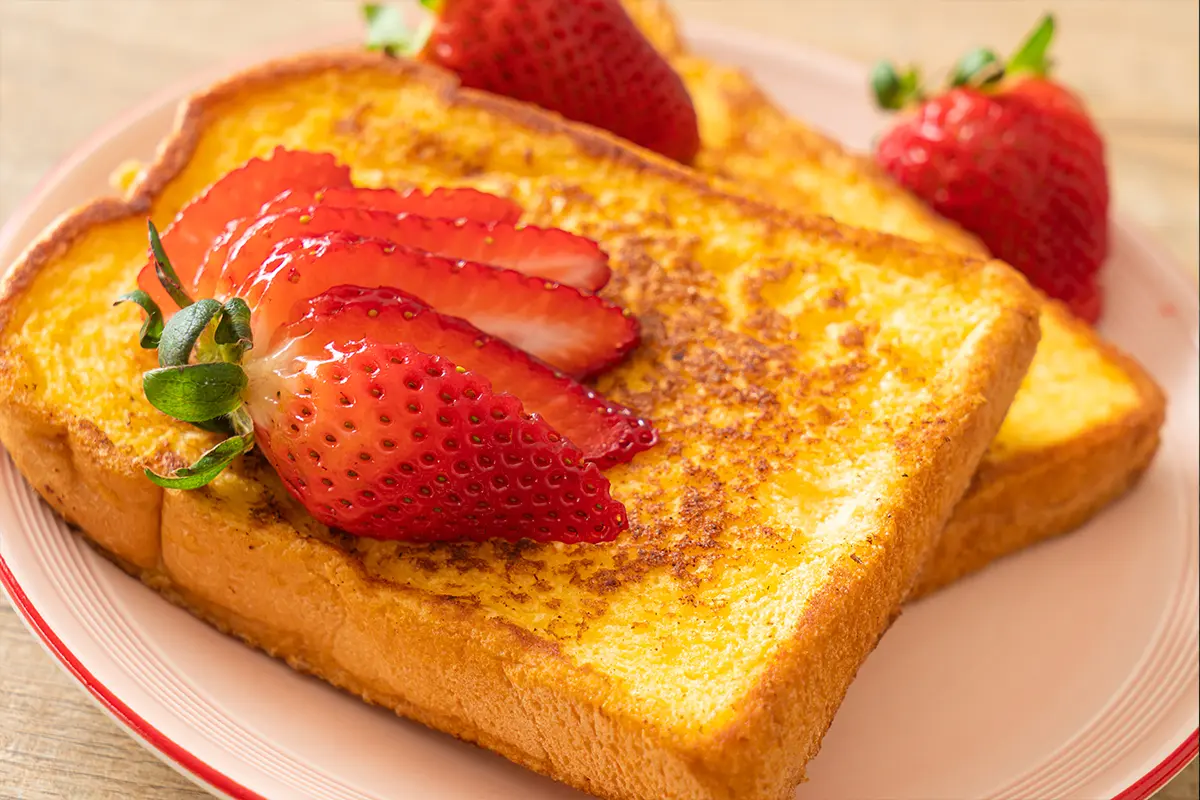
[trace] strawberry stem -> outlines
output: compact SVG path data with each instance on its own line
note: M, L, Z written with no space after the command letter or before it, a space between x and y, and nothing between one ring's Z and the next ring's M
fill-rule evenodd
M1008 74L1030 74L1043 77L1049 72L1051 64L1047 54L1055 32L1055 19L1052 14L1046 14L1008 62L1007 69Z

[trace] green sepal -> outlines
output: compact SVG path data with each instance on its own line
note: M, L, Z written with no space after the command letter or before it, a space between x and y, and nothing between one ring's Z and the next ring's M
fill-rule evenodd
M136 289L120 296L113 304L118 305L124 302L133 302L140 306L147 314L140 331L139 338L139 345L144 349L153 349L158 348L164 329L162 313L158 306L148 293L140 289Z
M152 220L147 219L148 225L150 244L158 279L170 296L181 309L191 305L193 301L186 292L163 247L159 233Z
M161 476L147 468L144 473L155 484L165 488L188 490L199 488L208 484L220 474L232 461L251 449L254 443L253 434L242 436L233 436L221 442L206 452L191 466L179 469L168 476Z
M240 435L252 435L254 430L254 425L248 411L243 404L231 414L227 418L234 432Z
M401 8L391 4L365 3L362 7L363 14L367 27L367 40L366 45L368 50L380 51L389 56L405 55L410 56L417 54L423 49L433 29L433 19L430 15L414 30L407 22ZM435 14L440 10L440 3L435 0L422 0L421 4Z
M222 308L220 303L212 299L202 299L176 312L165 325L158 350L159 362L161 367L181 366L187 364L198 339L215 317L221 314Z
M245 351L253 347L253 338L251 326L251 312L247 303L241 298L236 297L227 301L222 308L222 314L214 335L215 342L223 347L223 354L226 360L238 362Z
M993 50L985 48L977 48L964 55L955 66L950 79L950 85L954 87L968 86L981 87L992 84L1000 80L1005 75L1005 67Z
M232 413L241 405L241 394L247 383L247 376L239 365L220 361L186 365L162 367L143 373L143 388L148 401L163 413L185 422L203 422Z
M920 74L916 68L911 68L900 74L891 63L885 61L877 64L873 69L871 75L871 85L876 102L879 107L886 110L898 110L924 99L924 93L921 84Z
M212 419L190 423L195 427L208 432L223 434L227 436L234 434L236 432L230 420L229 415Z
M1046 14L1008 62L1007 69L1008 74L1031 74L1044 77L1049 71L1051 64L1047 56L1048 50L1055 32L1055 17L1051 14Z

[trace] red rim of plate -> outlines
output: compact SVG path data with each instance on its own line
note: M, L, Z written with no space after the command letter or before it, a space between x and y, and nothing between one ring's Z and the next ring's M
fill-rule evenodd
M0 554L0 583L28 628L36 634L65 670L124 726L160 755L197 780L237 800L266 800L169 738L131 709L93 675L53 631L30 601ZM43 196L50 185L93 150L98 142L108 139L129 124L170 99L186 94L197 81L193 77L158 93L98 130L65 158L40 181L21 208L27 209ZM1146 800L1187 766L1200 752L1200 728L1198 728L1161 762L1133 784L1116 796L1113 800ZM17 212L0 229L0 246L6 245L28 214Z
M245 787L201 759L165 735L131 709L103 684L98 681L56 635L29 600L8 567L4 558L0 555L0 581L14 607L21 615L26 624L41 640L43 644L68 672L122 724L160 754L200 782L238 800L266 800L266 798Z

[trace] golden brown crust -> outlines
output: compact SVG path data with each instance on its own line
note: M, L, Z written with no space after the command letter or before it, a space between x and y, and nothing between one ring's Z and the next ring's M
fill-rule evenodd
M1094 332L1057 302L1046 301L1042 312L1077 335L1085 337L1107 362L1118 366L1134 384L1139 401L1126 412L1061 443L1041 447L1033 452L982 464L947 525L935 554L922 573L913 597L924 597L986 566L996 560L1050 538L1068 533L1092 518L1099 511L1134 487L1153 459L1160 442L1160 431L1165 419L1166 397L1140 364Z
M75 420L63 425L14 403L5 402L0 408L0 438L19 469L53 508L66 520L84 529L95 542L141 567L152 567L158 563L158 534L160 519L161 492L146 480L140 471L118 466L123 461L103 434L86 420Z
M429 68L357 54L321 55L272 64L228 80L188 102L175 133L122 208L136 215L188 164L209 113L225 98L257 84L322 70L381 69L435 86L445 102L469 105L516 120L524 126L567 136L586 152L664 176L692 193L720 198L789 227L869 254L881 262L919 257L933 265L980 272L988 290L1009 307L978 328L968 362L948 366L948 374L964 376L935 400L941 412L904 450L908 478L878 536L880 546L842 566L808 608L805 618L757 688L739 702L729 720L702 737L682 741L646 723L602 675L570 663L539 637L481 614L467 602L430 596L368 576L358 562L296 521L235 516L204 493L168 493L161 503L161 549L151 554L118 542L102 542L123 560L135 563L146 582L208 619L300 667L403 713L498 751L520 763L608 798L780 798L800 779L857 667L886 629L1019 384L1037 339L1036 303L1021 279L1001 265L961 261L937 249L839 227L828 220L796 218L746 199L724 196L712 183L658 158L630 150L605 134L569 125L553 115L456 87L450 78ZM9 284L6 304L13 304L38 270L79 235L81 224L68 219L29 252ZM103 529L106 504L93 502L68 511L91 536ZM7 392L3 417L46 414L46 409L27 408L19 393ZM113 458L95 467L128 476L137 467ZM41 461L25 459L31 481L41 486ZM28 450L28 440L0 430L8 443ZM68 440L73 447L104 450L100 443Z
M418 80L436 88L440 100L450 106L469 107L506 118L533 131L566 136L587 155L663 177L705 197L720 197L759 217L774 220L790 229L845 243L845 247L891 253L896 261L920 258L935 264L954 264L964 269L986 269L1009 277L995 279L1013 285L1025 283L1022 278L1001 262L952 254L937 246L877 231L868 231L846 226L826 216L796 214L731 191L728 184L635 145L598 128L571 122L555 113L505 97L462 87L455 75L432 66L400 58L386 58L358 50L336 50L276 60L238 73L187 99L173 132L164 142L155 163L132 188L128 204L132 213L171 181L189 161L205 118L221 103L255 85L269 85L288 78L330 70L380 69L402 78Z
M9 271L4 274L3 286L0 290L0 330L7 328L16 303L45 264L64 253L81 234L93 226L134 215L146 213L149 207L148 196L140 193L125 200L117 198L103 198L92 201L60 216L41 236L27 247Z

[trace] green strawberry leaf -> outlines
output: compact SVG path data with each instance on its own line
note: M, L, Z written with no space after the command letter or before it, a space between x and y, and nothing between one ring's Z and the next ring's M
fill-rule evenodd
M158 347L163 331L163 320L161 311L149 294L139 288L120 296L113 304L118 305L124 302L134 302L146 312L147 316L141 328L139 336L139 345L144 349L154 349Z
M209 362L189 365L161 367L143 374L143 388L148 401L165 414L185 422L203 422L232 413L241 405L241 392L246 388L247 378L240 366L226 362Z
M367 50L380 51L389 56L406 55L415 55L422 50L432 31L434 19L430 15L415 29L409 24L400 8L393 5L374 3L366 3L361 7L367 27ZM422 0L421 5L436 14L440 9L441 3L437 0Z
M881 109L890 110L899 110L907 106L925 100L919 72L916 68L911 68L899 74L893 64L885 61L877 64L873 69L871 75L871 83L876 102Z
M227 301L223 307L223 315L218 325L215 336L215 341L219 344L235 344L248 348L252 346L253 339L250 322L251 312L246 302L241 298L236 297Z
M363 13L367 26L367 50L380 51L389 56L395 56L407 50L411 34L400 9L394 6L374 3L363 4Z
M978 48L969 52L958 61L953 70L950 81L952 87L968 86L981 87L993 84L1001 79L1006 72L1003 64L992 50L985 48Z
M178 311L165 325L158 351L160 367L182 366L187 364L198 339L214 318L222 313L222 305L213 299L202 299Z
M161 476L147 468L144 473L154 483L165 488L187 490L199 488L209 483L235 459L252 448L254 441L252 435L230 437L207 451L191 466L179 469L168 476Z
M245 406L241 406L231 414L227 418L234 432L244 436L252 435L254 430L254 424Z
M251 326L251 312L246 302L241 298L236 297L227 301L222 309L222 314L214 335L214 341L219 346L222 359L236 363L240 361L246 350L253 348L253 338Z
M1055 32L1055 19L1052 14L1046 14L1039 22L1037 26L1008 62L1007 72L1011 74L1022 73L1044 76L1048 73L1051 65L1047 53Z
M229 415L207 420L194 422L190 423L195 427L209 432L222 434L228 436L236 432L231 424Z
M193 302L184 289L182 283L170 262L165 252L157 229L152 220L147 220L148 224L150 244L155 264L157 277L164 288L180 308L190 306Z

